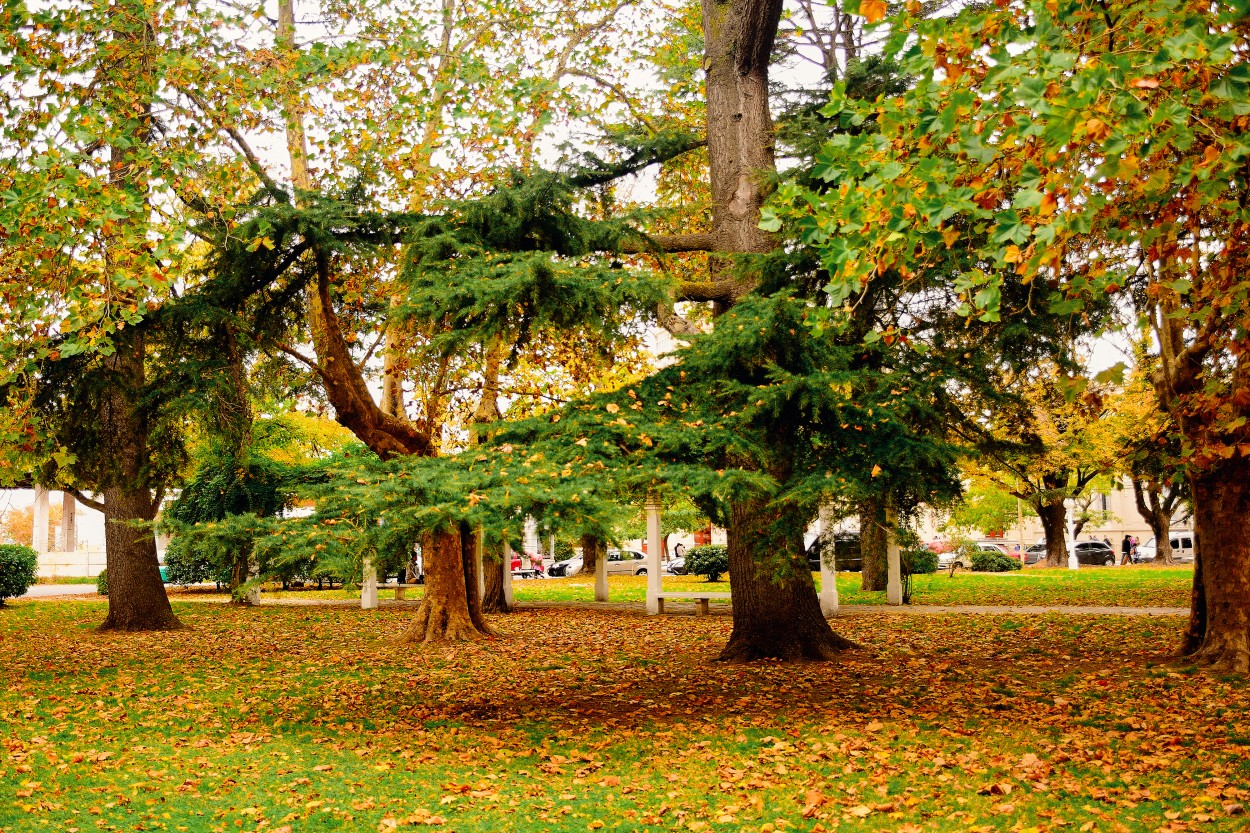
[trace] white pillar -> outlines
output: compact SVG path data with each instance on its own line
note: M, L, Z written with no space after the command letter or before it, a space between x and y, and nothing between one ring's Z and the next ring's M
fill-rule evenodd
M594 597L596 602L609 602L609 594L607 578L607 568L606 551L600 547L596 560L594 573L595 587L595 595ZM584 559L585 553L582 554Z
M1075 570L1079 569L1079 563L1076 552L1075 531L1075 519L1074 504L1065 501L1066 517L1066 543L1068 554L1068 569Z
M503 553L502 592L505 606L510 609L514 603L514 599L511 567L511 563L513 552L509 544L505 541L503 549Z
M48 490L40 486L35 487L35 500L33 512L32 541L31 546L39 555L49 552L49 521L50 503Z
M821 581L820 602L822 613L826 617L838 615L839 601L836 580L836 565L833 560L835 543L832 528L832 506L821 506L818 515L818 539L821 543L821 560L820 569ZM824 550L826 544L829 548L828 558Z
M647 518L647 582L646 609L649 614L656 614L660 613L661 572L661 564L660 553L662 545L659 498L651 494L647 500L646 508Z
M888 577L887 582L887 602L892 605L901 605L903 601L901 570L901 555L896 532L897 522L897 510L891 507L886 508Z
M361 609L375 609L379 607L377 573L371 557L366 555L363 560L362 568Z
M70 492L62 492L62 501L61 544L61 551L71 552L77 550L76 521L76 511L77 501Z
M484 597L485 592L484 563L484 543L482 526L479 524L476 531L475 538L475 569L477 581L479 603Z

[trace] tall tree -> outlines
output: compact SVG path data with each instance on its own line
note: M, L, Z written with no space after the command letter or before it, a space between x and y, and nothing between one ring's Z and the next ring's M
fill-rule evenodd
M1250 359L1245 348L1250 309L1243 283L1247 248L1244 102L1248 88L1246 19L1234 10L1195 2L1026 2L971 9L940 23L895 19L895 31L917 30L915 49L896 36L890 48L919 80L916 87L879 112L882 136L831 150L830 180L838 197L792 207L840 233L822 244L835 286L856 285L878 269L891 268L915 276L933 251L958 244L972 246L990 267L952 276L967 316L990 320L1026 307L1005 304L1001 290L1008 276L1021 276L1037 289L1032 302L1076 318L1111 295L1133 303L1154 334L1160 365L1152 380L1160 405L1173 417L1194 502L1199 565L1195 572L1195 605L1182 649L1205 665L1243 671L1250 667L1250 538L1244 529L1250 502ZM885 5L865 2L863 8L881 16Z

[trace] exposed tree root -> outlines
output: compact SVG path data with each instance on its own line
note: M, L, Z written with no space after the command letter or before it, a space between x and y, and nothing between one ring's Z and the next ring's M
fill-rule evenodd
M426 645L447 642L477 641L494 635L478 628L470 616L465 613L454 612L444 605L427 597L422 602L410 627L399 639L401 643Z
M799 634L790 632L774 634L769 637L758 635L734 635L719 655L715 658L715 662L742 663L766 659L774 659L789 662L812 661L830 661L836 659L842 652L860 647L857 643L833 633Z

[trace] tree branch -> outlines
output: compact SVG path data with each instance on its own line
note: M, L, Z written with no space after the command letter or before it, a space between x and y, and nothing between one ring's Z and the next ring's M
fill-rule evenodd
M639 240L626 242L621 250L626 253L663 253L706 252L715 251L712 233L702 232L696 233L650 236Z
M105 506L103 502L89 498L81 491L75 487L67 486L63 486L62 490L72 495L78 502L87 507L102 513L105 513Z

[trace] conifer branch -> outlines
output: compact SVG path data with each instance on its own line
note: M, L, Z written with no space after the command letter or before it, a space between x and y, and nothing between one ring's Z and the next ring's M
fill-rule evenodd
M622 246L622 253L663 253L708 252L715 250L712 233L694 233L650 236L642 240L624 242Z

